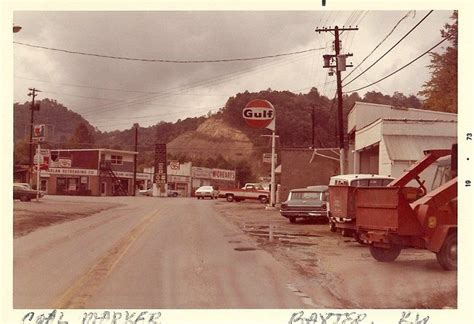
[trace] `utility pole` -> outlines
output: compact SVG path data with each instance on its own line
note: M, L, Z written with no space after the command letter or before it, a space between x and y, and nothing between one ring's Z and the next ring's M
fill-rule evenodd
M133 181L133 194L135 197L136 193L136 182L137 164L137 154L134 154L134 162ZM135 152L138 152L138 129L139 125L138 124L134 124L135 134Z
M34 115L34 111L39 111L40 107L39 108L39 104L35 105L35 97L37 96L37 92L42 92L39 90L34 88L30 88L27 90L31 91L27 95L32 97L32 102L30 108L31 112L30 125L29 148L29 167L28 178L28 182L30 182L31 175L33 168L33 131Z
M323 55L324 61L324 68L331 68L329 75L333 75L333 68L337 69L336 70L337 91L338 103L338 128L340 156L340 173L345 174L345 157L344 140L343 107L342 86L341 71L345 71L347 67L352 67L352 65L346 65L346 58L352 56L354 54L340 54L340 33L347 31L354 31L358 30L358 27L341 27L336 26L333 28L317 28L315 31L319 33L324 32L331 32L335 37L334 45L335 55L329 54ZM331 64L335 63L335 65Z

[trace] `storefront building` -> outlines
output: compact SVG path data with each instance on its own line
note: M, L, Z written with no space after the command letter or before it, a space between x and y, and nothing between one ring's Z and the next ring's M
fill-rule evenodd
M40 172L41 185L41 189L52 195L82 195L103 196L126 195L134 195L133 181L134 175L134 157L138 152L107 149L60 149L56 150L51 150L51 154L48 170L44 170ZM142 173L136 173L137 182L147 180L149 175Z
M450 149L452 145L457 142L457 114L409 108L395 107L385 105L356 102L348 116L348 134L349 140L348 173L363 173L387 175L398 177L411 165L422 158L425 150L436 149ZM420 175L420 178L430 185L433 180L437 166L433 165Z
M192 167L192 188L193 192L201 186L213 186L219 189L225 189L234 188L236 179L235 176L235 170L230 170L211 168L196 167Z

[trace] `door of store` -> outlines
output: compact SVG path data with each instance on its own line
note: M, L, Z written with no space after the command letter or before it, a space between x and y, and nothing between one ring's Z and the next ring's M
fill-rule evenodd
M101 187L100 194L102 196L106 196L107 191L106 188L107 190L107 185L105 181L103 182L101 182L101 186L100 189Z

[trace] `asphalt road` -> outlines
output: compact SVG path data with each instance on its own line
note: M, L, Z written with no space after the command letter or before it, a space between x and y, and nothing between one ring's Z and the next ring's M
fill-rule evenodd
M160 309L181 308L284 308L321 307L325 304L316 304L307 296L295 280L295 276L268 253L258 248L236 227L218 215L213 207L215 201L179 198L126 197L122 198L66 197L85 201L121 202L124 206L101 212L92 216L42 228L14 240L14 308L156 308ZM60 202L65 197L47 197Z

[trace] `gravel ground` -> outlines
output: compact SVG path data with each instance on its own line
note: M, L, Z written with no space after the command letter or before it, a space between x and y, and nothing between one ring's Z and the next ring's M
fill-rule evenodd
M104 210L124 205L118 203L102 202L94 197L51 196L40 198L38 202L34 199L29 202L14 201L13 214L13 224L14 238L25 235L41 227L85 217L89 216Z
M279 214L278 210L266 210L262 204L254 202L229 203L221 200L214 206L224 217L234 223L255 240L260 247L270 252L275 258L293 268L312 282L327 290L347 308L457 308L457 272L443 271L438 264L434 253L424 250L406 249L394 263L379 263L371 257L368 247L361 245L354 240L329 231L328 224L301 220L293 224ZM274 232L272 241L268 232Z

